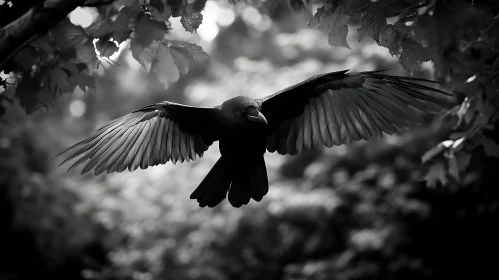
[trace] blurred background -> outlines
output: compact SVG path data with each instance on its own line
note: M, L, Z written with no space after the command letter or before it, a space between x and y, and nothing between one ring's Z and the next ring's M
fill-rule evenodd
M60 160L52 158L102 125L139 107L165 100L199 106L213 106L237 95L263 97L316 74L347 69L354 71L393 68L390 74L407 75L388 51L369 38L358 41L356 32L351 32L347 39L351 49L330 47L326 33L306 27L317 6L296 14L283 1L256 8L243 4L231 6L224 1L208 1L203 13L204 19L196 36L186 32L177 18L172 20L171 38L199 44L211 57L210 61L197 66L165 91L163 85L148 76L123 44L113 57L120 66L103 64L98 70L97 90L84 93L79 88L57 100L50 109L26 117L19 104L9 108L0 132L0 259L0 279L135 279L139 280L178 279L438 279L469 276L473 279L492 275L495 257L487 257L485 253L496 245L498 203L490 205L486 197L498 195L494 187L478 193L470 189L428 188L424 182L426 171L420 163L422 154L444 138L448 130L437 120L428 125L397 136L310 152L295 156L265 155L270 184L269 194L259 203L253 202L238 209L232 208L226 200L213 209L201 208L189 197L219 157L218 144L214 144L201 159L189 163L167 164L133 172L97 176L80 174L79 170L65 171L69 166L58 167ZM96 12L90 8L81 8L69 15L72 23L85 27L91 24ZM422 73L431 78L432 66L424 63ZM354 22L350 23L350 31L360 27Z

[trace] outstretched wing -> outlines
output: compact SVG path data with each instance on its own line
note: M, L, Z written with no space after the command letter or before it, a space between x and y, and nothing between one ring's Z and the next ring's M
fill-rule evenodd
M165 101L138 109L129 114L114 120L96 131L91 136L67 149L57 156L70 154L61 164L75 158L79 158L69 169L73 168L86 162L81 174L94 170L94 174L98 175L105 171L110 172L121 172L128 168L131 172L138 168L144 169L148 167L163 164L170 160L172 163L195 160L197 155L201 157L211 144L219 138L219 126L216 116L216 109L192 107Z
M415 82L425 82L436 83L430 80L379 74L383 71L375 71L347 74L346 70L316 76L265 98L262 105L262 112L267 119L269 127L267 146L269 152L278 151L279 154L295 154L305 150L322 146L330 147L334 145L346 144L363 139L368 140L382 137L382 133L392 134L400 132L422 122L421 113L426 111L431 113L440 111L444 105L443 96L448 94L442 91Z

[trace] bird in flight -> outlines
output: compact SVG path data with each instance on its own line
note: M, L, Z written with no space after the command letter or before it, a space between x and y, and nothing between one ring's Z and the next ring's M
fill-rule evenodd
M193 107L166 101L143 107L113 121L97 130L89 137L77 143L61 153L69 155L61 164L77 157L70 169L85 163L82 174L93 170L94 174L131 171L172 161L173 163L194 160L202 155L215 141L219 141L220 158L190 197L197 200L201 207L214 207L227 197L232 206L237 207L248 204L250 200L260 201L269 191L266 167L263 155L267 152L292 155L315 148L346 144L362 140L380 139L384 133L391 135L399 133L411 127L422 123L421 113L438 113L444 106L442 97L448 94L443 91L420 83L436 83L432 80L386 75L379 71L349 73L345 70L315 76L262 99L239 96L227 100L218 106L210 108Z

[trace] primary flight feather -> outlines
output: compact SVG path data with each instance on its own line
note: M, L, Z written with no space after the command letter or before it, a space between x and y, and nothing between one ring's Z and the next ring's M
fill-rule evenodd
M249 203L250 199L260 201L268 191L268 180L263 154L267 151L293 155L305 150L320 147L346 144L364 139L368 140L381 138L383 134L396 134L422 122L421 112L436 113L442 109L445 92L419 83L435 83L431 80L385 75L378 71L350 73L346 70L315 76L262 99L254 99L242 96L235 97L214 108L193 107L166 101L143 107L113 121L96 131L92 135L62 152L69 155L61 164L76 158L71 168L84 164L82 174L92 171L96 175L127 170L143 169L170 161L174 163L193 160L204 153L214 141L219 141L221 156L209 173L191 195L191 199L196 199L201 207L214 207L227 197L232 206L238 207Z

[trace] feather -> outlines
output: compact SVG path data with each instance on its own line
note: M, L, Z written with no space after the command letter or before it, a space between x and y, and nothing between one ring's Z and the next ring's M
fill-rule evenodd
M386 118L382 115L379 110L382 110L384 110L380 105L370 99L367 94L361 92L361 89L357 89L357 95L359 98L359 105L370 117L378 128L387 133L391 135L392 134L397 132L397 128ZM378 108L378 110L375 109Z
M441 90L423 85L414 83L412 82L408 82L408 80L412 80L428 82L439 83L433 81L422 79L406 77L402 78L392 78L397 76L393 76L391 77L384 77L381 81L376 79L370 78L366 78L366 81L382 84L390 84L388 83L414 88L431 92L436 92L445 95L449 95L449 94Z
M186 152L185 156L184 156L186 161L189 162L191 159L191 145L190 147L191 140L191 136L189 134L185 133Z
M296 145L296 149L299 154L303 149L304 145L304 116L303 114L298 117L296 122L295 123L296 130L297 132Z
M288 134L290 133L291 128L293 125L293 123L291 123L291 120L287 120L283 123L282 127L278 132L278 144L277 142L278 150L277 148L278 153L286 153L286 146Z
M199 157L202 157L205 150L206 151L208 148L208 144L207 146L200 136L196 137L195 140L195 148L196 152Z
M276 151L277 149L277 144L276 137L277 139L276 133L272 133L267 139L267 147L268 151L272 153Z
M364 126L370 138L365 140L369 140L374 138L377 139L381 137L381 132L376 126L369 116L367 112L364 110L362 104L361 106L362 101L358 96L357 91L350 88L349 92L350 100L355 108L354 113L356 114L357 118Z
M148 164L150 164L157 165L162 163L162 159L163 155L161 152L163 150L164 152L165 140L165 139L167 135L167 130L165 134L165 128L167 121L167 120L161 117L160 116L159 120L155 143L153 147L152 154L152 162Z
M151 119L147 121L145 121L145 125L144 129L141 133L141 135L142 139L139 138L133 150L132 149L132 154L135 153L135 155L128 166L129 171L133 171L137 169L139 167L142 160L144 156L144 152L148 145L150 141L152 132L153 132L154 128L155 119Z
M187 139L186 135L183 131L179 130L178 133L179 131L180 147L180 152L179 154L180 158L180 162L182 162L186 159L187 155Z
M189 156L190 160L194 161L196 159L195 146L194 137L196 136L189 136L188 140L189 146Z
M395 75L377 74L372 74L374 75L369 75L377 79L383 80L386 81L392 81L397 82L402 80L413 81L427 82L429 83L440 84L439 82L422 78L408 77L399 76Z
M171 121L162 117L161 118L161 127L158 132L159 136L160 134L159 146L156 147L156 150L160 152L157 155L155 151L155 157L156 155L157 159L158 164L165 164L169 159L169 157L167 153L168 137L169 129Z
M344 121L350 140L348 143L355 141L360 141L361 137L357 131L354 124L354 120L351 119L351 115L350 112L353 108L350 108L350 104L348 103L346 93L341 92L337 90L336 99L338 102L339 100L339 106L338 106L341 111Z
M411 96L411 97L419 99L423 101L426 101L425 104L434 111L439 111L443 109L445 105L445 101L442 99L413 89L405 86L400 85L390 84L390 86L401 91L405 92Z
M134 126L141 122L142 116L146 113L142 112L137 112L125 116L125 117L123 120L122 126L129 127Z
M119 144L122 137L128 130L128 128L120 128L120 130L115 133L112 137L105 139L106 143L100 147L95 149L92 153L94 153L95 157L91 156L91 160L87 164L88 170L94 169L94 175L99 175L107 169L101 166L108 167L110 163L109 161L109 157L114 150L118 142Z
M272 138L274 142L274 146L275 146L277 151L279 151L281 147L280 142L281 144L282 138L283 136L284 138L286 133L288 122L287 120L286 120L279 125L276 131L272 136L273 136Z
M169 121L168 130L166 141L166 152L162 162L165 162L169 160L173 162L173 152L174 130L175 124L173 121Z
M333 92L332 90L328 96L328 97L333 108L333 111L335 115L335 121L337 125L339 134L340 144L349 143L351 142L346 126L342 112L340 106L341 106L340 102L341 102L338 97L338 93L335 89Z
M116 151L123 146L126 140L128 135L130 134L133 129L132 127L121 127L120 132L116 134L116 136L108 140L108 144L102 150L97 153L101 154L95 158L96 163L88 163L94 165L94 175L99 175L107 169L109 173L109 169L114 162L120 154Z
M322 102L327 105L325 105L326 111L325 109L326 119L328 123L328 129L331 136L332 142L335 145L339 145L343 144L341 142L339 129L337 124L333 106L330 100L331 96L331 91L329 90L324 93L321 96Z
M70 150L74 148L79 146L78 150L63 161L61 162L59 166L60 166L70 160L84 153L90 149L91 148L95 147L98 142L100 141L110 133L114 132L118 124L115 124L110 130L97 133L96 133L87 139L83 140L72 146L60 153L55 157L57 157Z
M296 149L297 141L297 128L296 121L297 123L297 118L292 118L289 123L289 128L290 126L286 139L286 146L282 148L279 152L279 154L283 155L287 153L286 152L292 155L297 153L297 147Z
M348 107L347 110L350 119L357 133L361 138L361 139L370 140L372 137L371 133L369 129L364 123L364 121L360 116L358 112L358 106L355 102L353 98L354 98L354 94L353 90L349 89L344 89L345 91L345 96L344 100Z
M151 134L149 139L146 143L147 145L143 153L140 163L140 168L145 170L148 166L153 164L154 160L154 158L153 151L156 144L158 131L160 127L161 123L161 118L155 118L151 120Z
M74 153L78 155L83 154L83 156L81 157L74 163L69 167L68 171L78 166L92 157L99 149L104 148L102 147L107 148L107 146L111 144L104 136L99 139L99 141L90 146L84 150L82 148ZM70 159L74 158L74 156L70 156L70 157L61 163L62 164ZM115 134L111 135L114 136Z
M389 93L381 88L371 85L365 84L364 87L368 90L374 93L373 95L372 93L368 96L377 100L379 104L386 108L389 113L393 115L391 119L392 121L395 119L401 123L401 127L407 126L408 122L408 118L407 111L408 113L408 108L407 104L403 103L401 100L394 97Z
M422 111L426 111L428 106L424 103L417 99L412 97L407 93L386 85L378 88L383 91L384 91L389 94L394 98L395 98L399 99L402 103L413 106L414 107Z
M127 167L129 171L134 171L131 168L133 164L135 158L139 152L141 145L142 147L143 140L145 137L149 129L148 129L150 125L148 121L143 121L145 122L140 123L140 130L137 132L138 136L134 141L133 144L127 153L127 157L125 159L124 164L123 162L124 167L123 172ZM120 168L122 167L121 165Z
M317 148L322 146L323 144L321 132L320 127L319 112L319 108L317 106L316 102L316 98L312 98L314 99L309 100L310 104L309 102L312 130L311 128L312 136L312 141L313 147ZM323 108L320 108L321 112Z
M143 124L142 123L133 127L133 129L127 136L127 138L122 147L120 147L117 151L118 155L119 155L115 162L112 165L108 170L108 171L113 172L121 172L126 169L127 164L126 163L126 159L128 155L130 150L133 146L136 140L140 134L141 128Z
M304 118L303 131L303 135L304 149L309 151L312 147L312 129L311 116L310 107L311 106L307 105L303 114Z
M173 123L172 132L172 155L171 160L175 165L178 160L179 160L180 156L180 135L178 125L177 123Z
M377 92L373 92L366 89L361 88L357 89L365 94L361 96L367 97L366 102L369 106L373 107L387 122L395 127L395 132L400 132L407 124L407 118L403 118L404 113L403 110L406 110L405 105L394 105L389 102L378 94ZM402 106L402 109L397 106Z
M275 140L276 144L278 153L284 152L285 154L286 140L289 133L289 126L292 125L289 120L286 120L279 126L275 134Z
M330 103L324 103L323 95L320 95L322 96L314 99L318 114L319 126L321 136L323 144L327 147L331 147L333 144L331 136L329 130L328 126L328 122L326 118L326 106Z
M126 150L128 146L135 136L138 130L138 126L134 126L132 127L123 127L120 129L126 130L123 134L108 150L102 157L103 157L102 161L97 164L98 167L102 164L102 168L96 168L100 171L107 170L107 173L115 172L118 167L120 162L123 161L126 156ZM104 164L107 167L104 169Z

